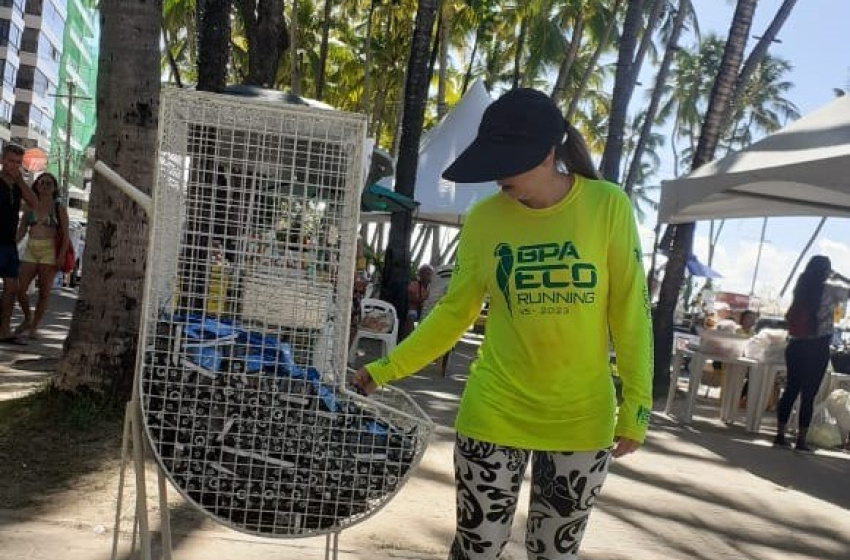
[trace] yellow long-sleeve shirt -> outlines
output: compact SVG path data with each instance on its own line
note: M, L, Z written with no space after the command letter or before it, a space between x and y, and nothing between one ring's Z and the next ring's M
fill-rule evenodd
M455 426L458 432L472 438L508 446L540 450L581 451L610 447L615 434L639 441L645 438L651 408L652 338L649 303L639 240L629 199L615 184L578 177L566 198L546 209L530 209L500 192L482 201L469 213L460 237L457 262L448 291L423 323L387 357L367 365L367 369L378 385L413 374L450 349L479 313L486 295L491 296L485 339L471 368ZM609 332L614 344L624 400L617 415L609 364Z

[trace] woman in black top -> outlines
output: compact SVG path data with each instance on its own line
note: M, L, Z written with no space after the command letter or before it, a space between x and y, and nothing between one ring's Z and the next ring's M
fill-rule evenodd
M813 256L795 284L792 304L786 315L790 339L786 352L786 361L788 380L777 410L778 426L774 445L781 447L791 446L785 439L786 426L795 401L800 394L799 429L795 448L801 451L812 451L805 442L812 416L814 400L823 378L829 360L835 308L847 299L850 292L850 280L831 270L831 261L826 256Z

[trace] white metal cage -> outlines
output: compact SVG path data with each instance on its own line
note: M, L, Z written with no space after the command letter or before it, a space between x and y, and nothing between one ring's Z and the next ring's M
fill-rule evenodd
M220 522L246 532L275 538L336 532L373 514L396 493L424 453L432 423L406 393L388 389L369 399L345 390L346 343L349 325L366 121L357 115L206 93L167 90L162 94L158 161L139 361L139 384L143 421L158 463L183 496Z

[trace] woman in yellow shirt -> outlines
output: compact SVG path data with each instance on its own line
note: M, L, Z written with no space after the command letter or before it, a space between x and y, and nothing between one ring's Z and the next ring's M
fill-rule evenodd
M415 331L388 356L357 371L352 382L369 394L379 385L410 375L448 351L478 315L486 295L491 296L485 338L470 372L456 422L455 470L457 491L457 529L450 553L451 560L495 560L507 542L524 472L531 461L533 478L526 540L530 559L564 560L576 558L588 517L606 476L610 458L634 452L644 439L650 415L652 366L650 309L639 241L629 199L617 186L599 179L582 139L547 95L532 89L513 89L485 110L476 139L444 173L444 178L462 183L497 181L502 191L476 204L467 217L460 238L458 256L448 292ZM613 340L624 394L618 411L609 364L609 337Z

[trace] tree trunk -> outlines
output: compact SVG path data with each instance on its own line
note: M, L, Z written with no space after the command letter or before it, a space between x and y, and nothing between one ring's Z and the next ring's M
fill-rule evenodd
M439 64L440 68L438 78L437 113L437 121L441 120L448 110L448 106L446 102L446 95L448 75L449 55L449 50L452 26L452 4L449 2L443 2L440 11L440 27Z
M582 41L585 21L580 12L576 14L571 39L565 51L563 60L559 67L559 71L551 95L551 97L556 104L560 102L563 97L566 87L567 81L571 73L572 67L576 59Z
M629 1L620 41L612 100L607 139L600 167L603 177L612 182L619 182L620 164L623 149L625 125L627 117L628 106L637 76L633 72L634 56L643 15L643 0L629 0Z
M301 79L300 60L298 50L298 0L291 0L292 10L291 8L289 43L291 65L290 80L290 90L295 95L301 96Z
M324 18L323 22L318 65L318 70L316 78L316 84L315 95L317 100L322 101L324 93L324 85L326 74L326 70L329 45L329 33L332 22L332 11L333 5L332 0L325 0L324 9Z
M231 0L197 0L198 38L198 80L197 89L205 91L222 92L226 86L230 48L231 20Z
M640 135L631 160L631 165L624 183L624 189L627 194L631 194L637 179L643 153L649 138L652 133L655 123L655 118L663 96L667 78L677 49L677 44L687 16L690 10L690 0L681 0L676 13L662 62L659 68L649 106L646 112Z
M711 160L721 134L727 106L733 95L754 13L758 0L738 0L717 78L714 83L691 170L697 169ZM653 317L655 370L654 383L654 394L659 395L666 393L669 384L669 374L673 337L673 318L683 280L687 257L691 254L695 223L676 225L673 234L673 243L660 293L658 306Z
M520 26L519 34L516 43L516 50L514 54L514 68L512 88L515 89L520 88L522 71L521 66L521 62L523 58L524 45L527 32L527 18L523 17Z
M428 68L427 73L429 81L433 80L440 50L440 46L442 43L442 36L443 22L441 18L436 19L436 26L433 39L431 46Z
M636 82L641 70L642 64L651 45L653 34L660 21L664 6L667 4L667 0L654 0L651 11L647 19L633 63L632 71Z
M289 48L289 35L286 22L283 14L283 0L235 0L245 27L245 33L248 45L248 74L244 80L245 85L273 88L276 82L277 72L282 54Z
M379 140L380 138L380 132L382 128L383 114L385 110L386 101L389 91L389 86L379 89L375 96L375 101L369 122L368 135Z
M418 164L418 151L424 120L429 82L428 67L429 48L437 9L437 0L419 0L406 75L402 129L396 175L396 192L413 198ZM412 228L412 215L408 212L392 213L389 243L385 257L384 275L381 288L381 298L394 304L400 318L407 314L407 287L410 277L410 257L409 250Z
M729 104L728 109L727 120L731 120L731 116L734 112L740 97L743 93L750 78L758 67L773 42L795 6L797 0L784 0L770 24L765 32L758 41L756 45L747 58L737 79L736 90Z
M461 94L465 94L468 88L472 75L475 60L479 44L481 34L483 30L483 23L477 28L469 61L462 85Z
M58 370L57 384L61 389L74 390L86 387L109 396L117 401L127 400L131 396L140 323L148 231L148 222L143 210L99 175L95 175L91 193L87 238L88 248L83 257L86 273L82 279L75 311ZM163 6L161 0L100 0L101 31L97 96L97 130L95 139L98 158L140 189L149 193L154 177L161 70L159 45Z
M183 88L183 86L180 69L172 51L170 42L170 38L166 29L163 28L162 33L162 38L166 52L167 60L172 76L178 88Z
M367 20L366 38L364 48L364 67L363 90L360 107L363 114L368 114L369 103L371 82L371 70L372 50L371 46L373 30L374 18L375 1L373 0L370 4Z
M617 21L617 16L623 0L615 0L603 34L586 67L582 78L571 99L565 116L568 121L571 121L586 91L591 77L596 70L597 63L602 53L606 48L612 32Z

